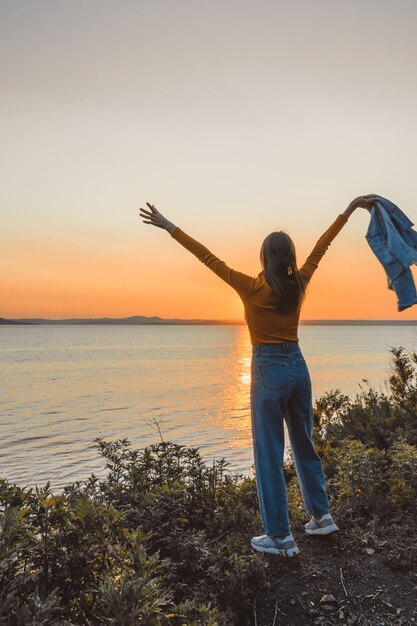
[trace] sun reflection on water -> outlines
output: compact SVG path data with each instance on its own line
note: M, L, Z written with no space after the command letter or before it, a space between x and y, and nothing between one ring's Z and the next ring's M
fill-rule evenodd
M241 363L242 371L239 377L240 382L244 384L245 385L250 385L251 381L251 357L243 357L240 362Z
M245 327L241 327L235 336L229 356L229 367L225 373L224 384L218 399L217 408L217 413L221 421L222 428L228 431L228 447L233 448L252 448L251 418L250 413L251 347L249 335Z

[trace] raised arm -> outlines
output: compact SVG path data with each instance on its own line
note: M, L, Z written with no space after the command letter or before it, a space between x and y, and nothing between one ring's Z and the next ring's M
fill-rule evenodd
M150 210L140 208L140 215L143 219L144 223L150 224L166 230L170 233L173 238L194 255L205 265L212 271L233 288L242 296L248 295L252 289L255 279L231 268L218 258L208 249L200 243L188 235L163 216L153 205L146 203Z
M317 268L320 261L328 249L331 243L346 223L348 219L355 209L361 207L365 208L369 210L375 200L375 194L369 194L364 196L360 196L356 198L351 202L343 213L339 214L335 220L319 239L315 245L312 251L303 265L300 269L300 275L305 283L309 281Z

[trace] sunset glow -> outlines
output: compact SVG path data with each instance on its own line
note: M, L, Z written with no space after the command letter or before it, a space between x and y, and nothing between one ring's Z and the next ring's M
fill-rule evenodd
M394 3L272 2L213 2L204 4L183 0L173 3L125 1L119 5L93 0L86 4L23 1L2 3L2 170L0 252L1 317L12 318L128 317L132 315L216 319L244 319L240 298L164 232L141 223L137 208L153 202L168 218L234 268L254 276L260 271L259 251L262 240L272 230L285 228L295 240L300 264L323 232L356 195L375 192L393 201L417 223L417 198L414 169L417 146L415 66L417 5L412 2ZM364 239L370 215L359 208L333 243L311 283L302 319L415 319L413 308L398 314L395 294L387 290L385 273ZM375 44L376 29L379 42L390 41L389 46Z

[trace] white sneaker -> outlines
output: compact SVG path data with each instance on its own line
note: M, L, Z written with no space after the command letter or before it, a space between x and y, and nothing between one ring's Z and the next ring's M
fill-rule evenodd
M251 547L257 551L269 553L281 556L292 557L296 555L300 552L298 547L296 545L293 535L290 533L287 537L280 539L274 536L264 534L260 536L253 537L251 540Z
M322 515L320 519L318 519L313 516L309 522L305 524L305 533L312 535L326 535L330 534L339 530L338 526L335 524L333 519L330 513Z

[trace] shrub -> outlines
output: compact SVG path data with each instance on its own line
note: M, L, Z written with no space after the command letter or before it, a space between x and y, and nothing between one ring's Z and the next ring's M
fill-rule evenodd
M169 442L154 444L141 451L131 450L127 439L108 443L97 439L97 446L107 465L109 475L102 481L93 475L85 482L76 482L57 495L52 493L49 484L42 488L24 490L5 481L0 482L1 531L0 538L0 604L0 621L11 626L23 623L50 624L100 624L109 622L119 625L138 623L151 626L161 624L245 624L245 613L264 580L262 564L248 555L248 536L260 522L257 507L256 483L253 479L227 473L224 459L206 466L196 448L189 448Z

